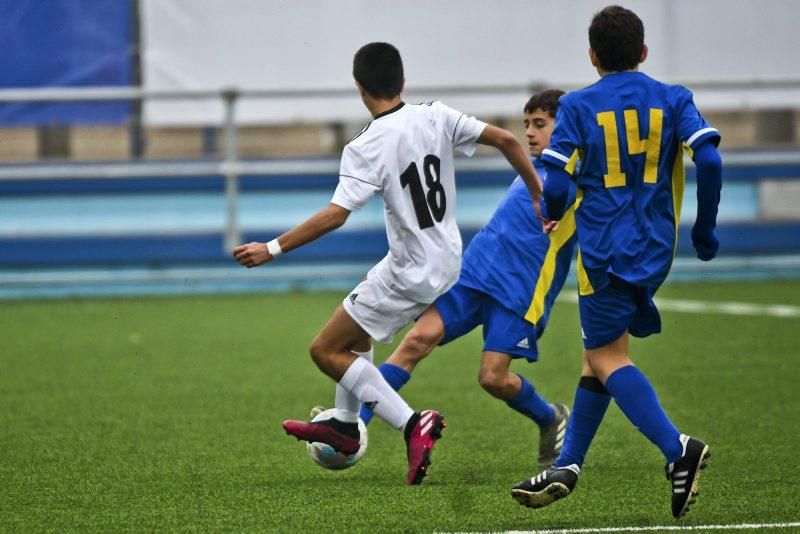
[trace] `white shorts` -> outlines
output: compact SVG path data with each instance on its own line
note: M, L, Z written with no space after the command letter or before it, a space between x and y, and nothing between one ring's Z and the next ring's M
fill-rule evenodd
M355 287L343 301L344 310L376 341L382 343L391 343L396 333L423 313L431 305L408 297L388 288L374 276L370 277Z

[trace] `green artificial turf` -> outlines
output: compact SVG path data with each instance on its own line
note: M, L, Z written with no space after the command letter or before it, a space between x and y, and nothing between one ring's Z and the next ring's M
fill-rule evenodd
M0 531L240 530L320 532L518 530L676 524L669 512L669 490L660 453L612 406L594 443L575 495L537 512L522 508L509 496L512 484L535 473L536 431L530 422L481 390L476 380L481 342L479 331L436 351L418 368L402 395L417 409L437 408L450 423L433 457L430 475L420 487L405 487L405 448L401 435L376 419L370 427L369 448L362 462L346 472L327 472L311 462L303 445L285 435L279 424L286 418L305 418L313 404L332 404L334 384L317 370L306 353L310 341L342 297L340 293L0 302ZM681 525L799 521L796 460L800 439L798 380L800 319L663 312L664 334L632 342L634 362L648 375L679 429L709 442L714 456L702 479L700 500ZM575 303L558 303L540 347L541 362L531 365L516 361L513 370L525 373L548 400L571 403L580 368L580 336ZM800 304L800 281L669 286L659 296L670 298L790 304ZM376 361L383 361L392 347L378 345Z

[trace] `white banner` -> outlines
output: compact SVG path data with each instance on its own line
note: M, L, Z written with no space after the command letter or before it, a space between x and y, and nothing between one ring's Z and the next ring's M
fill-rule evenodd
M482 1L452 0L393 0L142 0L143 79L146 89L184 89L236 87L254 89L352 89L351 65L354 52L366 42L381 40L395 44L403 54L408 89L433 86L542 85L576 87L593 82L597 77L587 57L587 28L593 14L611 0L504 0ZM746 82L781 79L800 80L800 32L796 31L796 5L790 0L630 0L625 4L643 18L650 55L642 70L656 77L679 82ZM245 123L278 123L368 119L354 88L350 97L242 101L238 118ZM223 118L220 102L147 102L144 117L150 124L214 124ZM484 116L517 114L529 95L526 89L518 93L490 92L479 96L417 95L410 101L438 98L466 112ZM800 105L800 93L796 87L766 96L762 89L704 90L697 92L699 103L719 107Z

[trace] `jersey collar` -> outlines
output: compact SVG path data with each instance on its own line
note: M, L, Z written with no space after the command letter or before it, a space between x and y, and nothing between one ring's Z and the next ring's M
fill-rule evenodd
M375 116L373 120L379 119L380 118L393 113L401 109L405 104L405 103L401 101L398 105Z

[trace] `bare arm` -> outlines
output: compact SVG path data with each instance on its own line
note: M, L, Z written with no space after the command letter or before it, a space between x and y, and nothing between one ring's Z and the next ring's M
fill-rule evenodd
M487 124L477 141L480 144L492 146L498 149L522 178L529 191L538 215L539 202L542 196L542 184L528 155L514 136L509 131Z
M329 203L327 207L317 213L310 218L293 229L288 231L277 238L282 252L287 252L317 239L344 224L351 212L337 204ZM268 252L266 243L253 242L236 247L232 253L239 263L249 268L261 265L272 260L274 256Z

